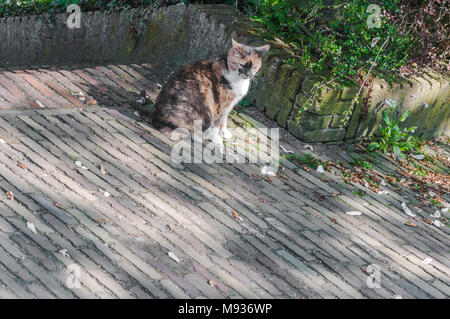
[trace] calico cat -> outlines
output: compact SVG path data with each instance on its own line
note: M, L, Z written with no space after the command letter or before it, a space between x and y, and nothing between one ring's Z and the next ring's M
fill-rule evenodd
M223 138L228 139L233 135L227 128L227 117L235 105L247 94L252 77L260 70L262 63L262 55L269 50L270 46L253 47L238 43L233 39L231 48L227 54L214 60L200 61L187 64L173 74L162 88L156 100L155 109L150 120L154 127L166 134L177 128L185 128L192 132L194 128L194 120L202 120L202 130L207 132L206 137L216 143L222 144Z

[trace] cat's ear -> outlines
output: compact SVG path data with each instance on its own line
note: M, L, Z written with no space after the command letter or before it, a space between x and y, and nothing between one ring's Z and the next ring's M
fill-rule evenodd
M241 44L240 44L236 41L233 39L232 40L232 47L237 50L240 50L242 48Z
M255 50L261 53L265 53L266 52L270 49L270 44L269 46L268 44L263 46L257 47L256 46Z
M242 50L242 45L238 43L238 42L233 39L232 40L232 46L231 51L237 56L241 56Z

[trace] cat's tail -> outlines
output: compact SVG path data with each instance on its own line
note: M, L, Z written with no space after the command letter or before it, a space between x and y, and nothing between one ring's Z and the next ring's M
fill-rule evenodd
M148 123L152 125L152 115L155 109L155 103L148 99L146 95L146 91L142 90L139 95L141 96L133 103L131 105L134 110L136 115L137 115L143 120Z
M146 97L146 93L143 89L140 93L140 98L136 102L131 105L134 110L136 115L137 115L143 120L152 126L168 138L171 139L172 137L172 133L175 128L171 123L164 123L158 120L154 121L155 103L150 100Z

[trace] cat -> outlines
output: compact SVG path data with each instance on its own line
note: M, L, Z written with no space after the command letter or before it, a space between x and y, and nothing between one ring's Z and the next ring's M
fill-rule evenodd
M270 45L254 47L239 43L232 38L232 45L227 54L213 60L199 61L186 64L174 73L162 88L156 100L155 110L151 116L151 122L154 127L165 134L170 134L175 128L185 128L192 132L194 128L194 121L201 120L203 132L206 132L205 136L213 142L220 144L226 139L232 138L232 134L227 128L227 117L235 105L247 94L251 80L261 68L263 55L270 49Z

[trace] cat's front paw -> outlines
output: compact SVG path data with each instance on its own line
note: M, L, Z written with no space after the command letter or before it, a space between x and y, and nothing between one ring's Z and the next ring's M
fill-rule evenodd
M221 130L220 135L225 139L230 139L233 135L227 128L223 128L225 129Z
M215 135L211 140L212 142L216 144L223 145L223 138L219 135Z

